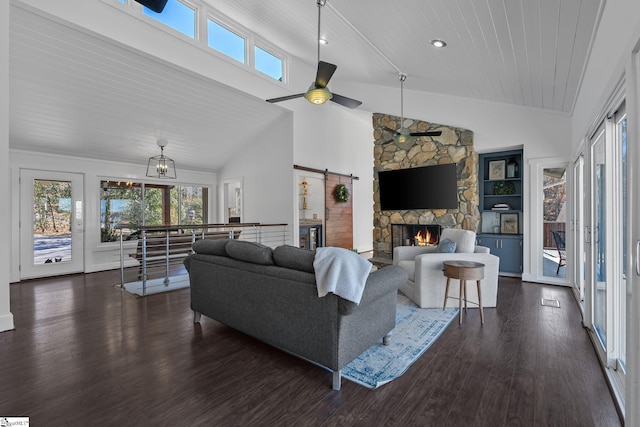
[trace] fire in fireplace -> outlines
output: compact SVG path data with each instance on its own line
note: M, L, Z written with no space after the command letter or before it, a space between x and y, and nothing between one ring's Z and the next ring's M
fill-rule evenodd
M414 236L413 245L418 246L428 246L437 244L437 236L434 238L428 230L424 233L420 229L417 234ZM406 242L409 243L411 242Z
M441 230L441 226L437 224L391 224L391 230L392 250L397 246L417 246L438 245Z

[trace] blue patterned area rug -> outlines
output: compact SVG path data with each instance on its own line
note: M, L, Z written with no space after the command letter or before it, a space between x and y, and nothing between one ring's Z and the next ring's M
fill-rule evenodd
M431 346L447 327L457 316L458 308L449 308L445 310L435 308L431 309L423 309L418 307L408 297L398 293L398 302L396 318L396 326L392 333L389 345L377 344L371 347L343 368L341 372L343 377L371 389L377 388L404 374L413 363Z

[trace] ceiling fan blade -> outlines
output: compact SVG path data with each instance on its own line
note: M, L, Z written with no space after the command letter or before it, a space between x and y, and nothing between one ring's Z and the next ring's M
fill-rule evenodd
M331 100L332 101L349 108L354 109L356 108L362 104L362 102L354 99L339 95L333 92Z
M388 127L384 126L383 129L391 133L399 135L401 134L398 130L394 130Z
M163 11L165 7L168 0L137 0L135 1L155 12L159 14Z
M442 131L427 131L425 132L413 132L409 134L412 136L440 136L442 133Z
M317 73L315 83L315 88L323 88L327 86L332 76L336 70L337 66L333 64L322 61L319 61L318 64Z
M304 96L304 93L300 93L300 94L285 96L277 98L267 99L266 101L271 103L275 103L292 99L299 98Z

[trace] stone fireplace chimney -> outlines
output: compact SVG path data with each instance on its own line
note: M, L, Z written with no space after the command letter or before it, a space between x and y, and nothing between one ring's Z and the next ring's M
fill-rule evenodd
M479 192L477 178L478 156L473 147L473 132L469 130L404 118L404 126L411 132L422 132L434 130L442 131L441 136L423 137L409 137L404 143L393 141L393 135L383 128L397 129L401 127L399 117L377 113L373 114L374 141L374 222L373 241L374 257L391 258L393 246L391 224L429 224L438 225L443 228L458 228L477 231L480 223L479 204ZM381 211L378 182L378 172L382 171L453 163L457 166L458 209L418 210Z

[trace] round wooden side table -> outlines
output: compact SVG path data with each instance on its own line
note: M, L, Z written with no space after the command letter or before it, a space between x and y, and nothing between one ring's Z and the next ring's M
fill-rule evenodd
M459 298L459 324L462 324L462 304L464 300L464 309L467 310L467 301L466 280L475 280L477 284L478 304L480 312L481 324L484 324L484 318L481 295L481 281L484 277L484 269L485 265L477 262L453 260L443 262L443 268L444 274L447 278L443 309L445 309L449 291L450 279L458 279L460 283Z

